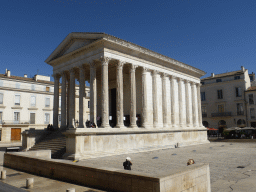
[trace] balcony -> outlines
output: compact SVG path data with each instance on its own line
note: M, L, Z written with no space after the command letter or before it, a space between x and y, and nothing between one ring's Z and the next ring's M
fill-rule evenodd
M238 114L236 115L244 115L244 111L240 111L236 113Z
M212 113L211 116L214 117L226 117L231 116L231 112L222 112L220 113Z
M18 120L19 121L11 120L3 120L2 119L1 124L29 124L29 121L28 121L22 120L24 121Z

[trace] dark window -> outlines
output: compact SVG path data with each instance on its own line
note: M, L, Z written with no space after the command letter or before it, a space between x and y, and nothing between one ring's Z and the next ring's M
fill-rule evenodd
M205 96L205 92L201 92L201 101L205 101L206 100Z
M235 80L240 79L240 76L235 76L234 78Z
M253 79L253 76L248 76L250 77L250 81L253 81L254 77Z
M222 82L222 79L216 79L216 82Z
M241 89L242 88L238 87L236 89L236 97L241 97L242 95Z
M244 115L243 104L241 103L237 103L237 115Z
M88 101L88 108L90 108L90 101Z
M206 82L201 82L202 85L206 84L204 83Z
M249 104L254 104L253 94L249 94L248 97L249 95Z
M218 99L223 99L223 97L222 90L217 90L217 93Z

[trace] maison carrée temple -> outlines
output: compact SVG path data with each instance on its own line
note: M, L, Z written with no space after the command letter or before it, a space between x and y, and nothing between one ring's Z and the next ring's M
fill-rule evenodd
M104 33L70 33L60 44L46 60L45 62L53 67L54 81L54 97L53 126L58 128L58 111L61 106L61 129L64 129L67 140L65 159L81 159L94 156L104 156L104 154L116 154L149 149L193 145L207 143L207 130L202 124L200 89L200 78L205 72L193 67L132 43ZM88 128L85 124L84 106L83 99L85 95L85 81L90 82L90 121L95 124L96 128ZM79 108L75 108L75 89L76 79L79 83ZM75 122L75 113L79 113L79 122L76 127ZM59 107L59 95L62 99Z

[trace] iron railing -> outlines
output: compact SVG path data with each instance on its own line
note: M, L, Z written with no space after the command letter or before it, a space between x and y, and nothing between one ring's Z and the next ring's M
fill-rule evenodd
M219 113L212 113L211 116L214 117L220 117L231 116L232 113L230 112L223 112Z

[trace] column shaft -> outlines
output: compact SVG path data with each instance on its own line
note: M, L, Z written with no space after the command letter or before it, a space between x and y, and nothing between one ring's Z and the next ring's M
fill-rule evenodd
M57 74L55 74L54 77L54 105L53 114L54 112L53 119L53 126L54 128L58 128L58 119L59 103L59 82L60 76Z
M94 123L95 123L96 126L97 122L96 119L97 115L97 111L96 107L97 99L97 95L96 78L96 64L97 63L94 62L90 63L90 121Z
M201 99L200 88L200 84L198 84L196 85L197 89L197 96L198 110L198 121L199 127L203 127L202 123L202 119L201 104Z
M186 126L189 127L190 127L192 122L191 121L191 98L190 87L190 83L187 81L185 81L185 89L186 105Z
M198 127L198 110L197 106L198 108L197 103L197 93L196 86L193 82L192 87L192 103L193 119L193 125L194 127Z
M157 75L158 75L157 71L154 70L153 73L153 126L156 128L158 128L158 98L157 83Z
M82 67L80 67L79 70L79 128L84 128L84 102L83 102L85 91L85 69Z
M101 80L102 86L102 122L101 127L104 128L110 128L109 123L109 98L108 77L108 70L109 58L103 58L102 61L102 82Z
M116 112L117 118L117 122L116 127L118 128L122 128L124 127L123 118L124 117L123 112L123 68L124 62L120 61L119 61L117 65L116 72L117 76L116 85L117 86L116 93L116 98L117 114Z
M162 77L162 100L163 116L163 126L164 128L168 127L168 121L167 114L168 116L167 109L168 105L167 104L167 79L166 74L163 74Z
M147 81L147 70L144 66L143 68L142 75L142 127L147 128L148 126L148 115L147 110L148 112L147 101L147 84L146 79Z
M135 71L137 66L133 65L132 64L130 70L130 74L131 94L130 111L130 127L133 128L137 127L136 120L136 76Z
M70 72L70 82L69 86L70 84L69 91L69 128L74 128L75 116L75 73L74 69L71 69Z
M179 121L180 119L179 123L180 127L183 127L184 125L184 117L183 104L184 100L183 102L183 92L182 88L183 84L183 80L181 79L178 80L178 84L179 100Z
M179 103L178 103L179 101L177 87L177 78L172 76L171 79L171 107L172 119L172 123L173 127L177 127L177 126L179 122Z
M66 128L67 126L66 117L67 119L66 114L66 102L67 98L65 97L67 97L66 92L66 75L63 71L62 76L62 81L61 96L61 128Z

